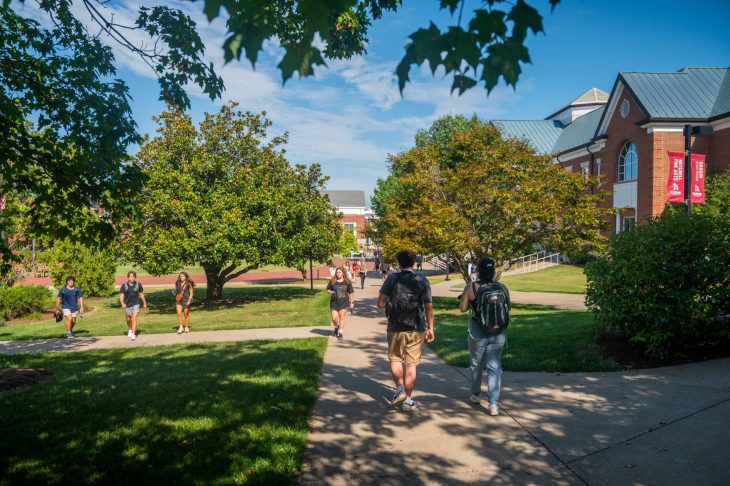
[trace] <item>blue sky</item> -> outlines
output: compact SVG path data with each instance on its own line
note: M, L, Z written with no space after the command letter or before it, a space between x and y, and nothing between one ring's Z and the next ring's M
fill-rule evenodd
M166 2L186 10L197 22L207 48L206 57L215 64L227 87L223 99L211 102L194 87L190 88L193 117L199 121L203 112L216 110L223 101L236 100L242 110L265 111L273 122L272 135L289 131L288 159L295 164L319 162L330 179L328 189L363 190L370 195L378 177L387 175L387 155L409 149L416 131L428 127L436 117L446 114L477 114L484 119L541 119L594 86L609 92L619 71L673 71L686 66L730 66L730 34L726 23L730 16L730 2L719 0L694 3L671 0L563 0L551 14L548 0L529 0L543 13L545 33L528 39L533 64L525 66L516 90L500 85L488 98L484 89L473 89L461 97L449 93L451 80L438 73L433 78L426 67L412 70L412 82L401 99L392 72L402 56L408 34L434 20L442 29L454 21L447 12L438 10L439 0L404 0L404 7L395 14L388 14L371 29L368 55L348 61L330 61L328 69L318 69L314 78L292 79L282 88L280 75L275 67L283 53L273 44L268 44L254 71L246 61L222 65L223 19L208 23L200 12L203 3ZM142 133L152 133L156 127L150 118L164 108L157 99L159 86L149 68L125 51L115 48L120 76L129 83L134 116ZM117 22L133 18L139 2L115 1L108 7L114 9ZM464 18L481 1L467 0Z

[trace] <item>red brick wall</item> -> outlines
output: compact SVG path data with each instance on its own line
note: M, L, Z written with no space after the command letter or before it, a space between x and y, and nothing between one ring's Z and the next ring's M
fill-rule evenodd
M365 239L366 221L364 215L359 215L343 214L341 220L342 223L355 223L357 226L357 236L358 240Z
M730 128L726 128L715 132L710 136L708 160L708 173L711 174L718 172L725 172L730 170Z

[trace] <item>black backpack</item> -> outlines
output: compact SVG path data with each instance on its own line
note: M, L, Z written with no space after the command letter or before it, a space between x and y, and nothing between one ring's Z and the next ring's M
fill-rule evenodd
M481 284L476 291L473 310L477 321L488 336L495 335L502 333L509 326L509 310L506 299L506 295L499 284L492 282Z
M388 316L388 322L391 324L397 324L415 328L425 322L425 308L423 304L423 293L421 287L416 279L416 275L411 272L397 273L389 301Z

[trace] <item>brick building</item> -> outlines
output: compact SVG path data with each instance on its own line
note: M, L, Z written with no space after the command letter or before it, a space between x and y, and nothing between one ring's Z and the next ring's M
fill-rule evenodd
M609 193L602 205L618 209L618 214L610 221L611 233L618 233L632 224L661 213L666 205L666 186L669 175L669 151L684 152L683 126L687 124L697 127L691 141L693 153L705 154L708 175L730 169L730 68L685 68L674 73L620 72L609 95L595 87L543 120L492 120L492 124L506 137L527 139L539 153L553 155L554 161L566 169L600 177L601 189Z
M328 196L331 204L335 208L341 213L341 222L346 229L352 232L357 239L360 249L369 249L369 241L366 237L366 228L373 216L373 211L367 208L366 203L365 191L352 191L326 190L322 194Z

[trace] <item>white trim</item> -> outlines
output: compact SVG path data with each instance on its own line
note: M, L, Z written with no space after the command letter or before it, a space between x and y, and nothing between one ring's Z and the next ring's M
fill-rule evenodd
M604 148L606 144L605 140L601 140L591 145L574 151L559 155L553 158L553 163L559 163L566 162L573 159L584 156L588 156L596 153Z
M648 134L657 133L682 133L684 129L683 128L655 127L649 127L647 128L647 132Z
M604 112L604 117L602 122L596 134L596 136L604 135L615 110L619 100L624 90L623 82L619 81L613 93L609 97L609 101Z
M596 176L601 176L601 158L597 158L596 161L596 167L597 171Z
M712 126L713 130L713 131L717 131L725 129L730 128L730 118L724 118L715 121L710 124Z

